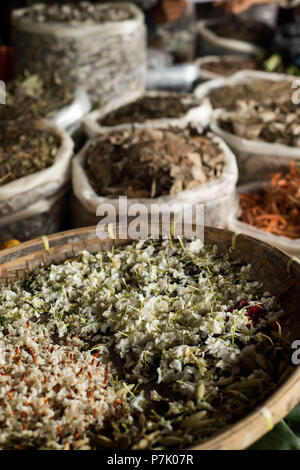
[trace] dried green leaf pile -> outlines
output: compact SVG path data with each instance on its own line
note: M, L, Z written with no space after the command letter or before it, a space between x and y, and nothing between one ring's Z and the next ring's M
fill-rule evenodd
M45 448L56 449L125 448L140 449L183 448L198 442L250 412L269 395L290 372L290 351L280 333L286 317L277 300L258 282L251 278L250 267L208 245L203 248L199 241L186 242L181 240L141 241L94 255L84 252L74 259L36 271L23 279L0 289L0 448Z
M220 177L224 166L224 151L206 135L201 135L190 127L184 130L173 128L168 130L140 129L129 131L115 131L100 137L90 145L87 151L85 161L85 168L90 182L97 194L109 197L116 197L120 195L125 195L129 197L154 197L171 194L176 194L185 189L191 189Z
M0 185L6 184L44 169L53 164L59 147L61 143L59 137L55 134L43 128L40 123L23 121L19 122L13 121L5 125L0 125Z
M128 123L142 123L148 120L170 118L179 118L184 116L191 108L200 105L197 101L189 95L182 93L174 95L162 96L144 96L133 102L121 107L116 110L111 112L98 122L103 126L113 126Z
M38 75L27 75L8 83L6 97L6 105L0 107L0 121L29 119L43 117L51 117L60 110L71 103L74 95L73 91L73 87L67 80L63 78L57 73L45 73L43 77Z

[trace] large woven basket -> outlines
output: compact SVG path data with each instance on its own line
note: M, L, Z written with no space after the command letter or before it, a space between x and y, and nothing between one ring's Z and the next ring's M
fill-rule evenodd
M290 334L289 341L300 338L300 313L299 309L300 291L300 265L297 261L275 248L245 235L234 236L232 232L215 228L205 227L205 242L217 245L220 250L230 249L232 255L252 264L252 274L254 279L261 281L270 292L277 295L281 304L290 317L291 325L289 331L283 331L283 335ZM24 243L14 248L0 252L0 283L6 283L9 279L22 278L25 272L34 270L42 264L58 263L75 255L82 250L87 250L93 253L127 241L109 240L100 240L96 238L95 227L72 230L49 236L48 239L38 239ZM247 416L217 435L194 447L194 449L245 449L267 432L295 406L300 400L300 366L294 368L290 375L270 397L267 401Z

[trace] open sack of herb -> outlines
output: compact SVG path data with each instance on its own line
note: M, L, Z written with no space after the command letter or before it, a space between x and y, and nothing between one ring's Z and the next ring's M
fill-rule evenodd
M223 141L212 134L204 134L191 127L186 128L116 130L89 141L73 161L72 178L73 191L76 197L74 209L74 223L80 226L82 222L79 216L82 208L90 214L90 224L93 225L99 219L95 216L98 206L107 203L114 205L117 215L124 215L119 212L119 196L128 196L128 208L137 203L144 204L149 211L152 203L166 203L170 209L177 202L177 211L182 211L185 203L194 206L198 203L205 204L205 220L207 224L222 225L234 196L236 182L238 177L235 157Z
M44 3L13 11L13 21L16 32L15 42L17 65L20 73L28 70L32 73L39 73L44 70L55 69L70 77L75 86L86 90L93 101L104 103L124 94L136 91L142 92L145 87L146 63L146 44L144 18L143 14L134 4L123 2L103 3L97 4L86 1L80 2L67 2L50 4Z
M283 167L288 167L291 160L300 161L300 107L292 102L290 97L290 101L261 103L254 101L240 103L240 111L229 113L219 111L215 112L210 126L211 130L224 139L236 155L241 183L252 182L255 174L255 181L264 180L273 172Z
M39 201L52 197L68 185L70 178L70 168L73 151L73 142L66 132L47 121L37 120L18 120L0 124L0 217L7 216L20 211Z
M200 442L247 415L272 394L292 371L290 344L282 334L282 328L289 324L289 318L275 297L251 274L251 265L234 258L211 245L202 246L199 240L140 241L91 254L85 251L66 261L37 269L20 280L11 282L0 289L0 448L5 449L151 449L186 448Z
M270 173L282 166L288 166L290 160L298 160L300 156L300 149L297 142L298 122L298 107L292 103L292 98L295 91L292 87L295 78L278 74L269 74L264 72L246 71L238 73L231 77L223 79L217 79L200 86L195 93L198 97L202 96L208 98L213 108L223 108L227 111L215 109L210 126L211 130L225 140L236 155L239 169L239 180L241 184L253 181L253 174L256 180L262 180L268 177Z
M291 162L289 170L278 172L271 177L268 182L262 182L246 184L238 187L238 205L234 207L233 211L229 218L228 225L231 230L248 234L273 245L292 255L300 256L300 163Z
M292 147L300 148L300 109L298 105L294 104L290 101L275 103L261 104L255 100L248 103L241 103L240 109L232 114L221 114L218 121L221 129L244 139L264 142Z
M70 81L56 72L44 72L40 75L31 75L27 73L8 83L6 89L6 105L0 107L0 121L4 121L20 119L29 119L46 118L58 125L58 127L65 129L78 123L82 118L90 109L90 101L86 93L82 90L76 90Z
M199 75L198 79L201 81L227 77L243 70L259 70L268 72L283 73L291 75L300 75L300 68L295 65L284 64L284 58L277 54L259 54L259 57L249 57L241 55L231 55L207 56L197 59L196 62L199 68Z
M133 125L136 128L147 128L176 126L177 127L185 127L189 124L198 127L205 128L209 122L211 114L211 108L207 101L201 103L192 94L171 92L161 92L149 91L140 96L132 95L128 101L128 95L121 99L115 100L90 113L84 118L83 123L84 129L87 134L91 138L113 129L131 129Z
M230 111L234 111L241 103L253 101L261 103L274 103L291 101L294 90L291 83L297 78L289 75L252 70L248 70L238 72L230 77L218 78L199 85L194 92L195 96L199 99L208 98L213 109L224 109Z
M201 56L212 55L236 54L238 53L250 56L254 56L262 52L263 48L266 48L272 39L273 33L273 28L262 22L255 20L247 19L234 15L228 15L225 17L216 18L198 21L197 30L199 37Z

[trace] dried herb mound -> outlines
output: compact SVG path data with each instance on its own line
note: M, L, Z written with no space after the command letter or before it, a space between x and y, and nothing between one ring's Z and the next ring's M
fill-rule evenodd
M7 94L6 105L0 107L0 121L14 120L18 119L45 117L50 117L66 106L71 103L74 95L74 88L66 78L62 77L56 72L46 73L41 76L37 75L27 75L19 78L7 84Z
M300 238L300 167L291 162L290 172L285 173L281 172L275 173L270 181L261 192L240 195L239 219L243 222L275 235L284 236L293 239Z
M258 69L258 63L254 60L246 59L248 60L227 60L220 58L219 61L203 63L201 66L201 69L207 71L218 74L222 76L229 76L233 74L242 70L254 70Z
M219 108L234 109L240 102L244 103L253 100L262 103L286 103L291 101L291 81L285 80L276 82L269 80L258 80L253 83L240 84L233 86L224 86L211 91L209 95L209 98L214 108Z
M187 448L218 432L249 413L266 400L292 372L290 339L282 333L282 328L289 321L279 302L254 275L250 266L210 245L202 246L200 240L143 240L94 254L85 251L63 263L40 268L23 279L0 287L0 449L95 449L99 448L144 449Z
M300 107L291 102L279 104L273 104L261 105L255 102L251 102L247 105L245 102L241 108L241 112L232 116L225 115L220 117L219 121L221 128L228 132L235 134L246 139L285 145L293 147L300 147Z
M191 108L199 105L199 103L189 95L180 93L176 95L162 96L145 96L132 103L130 103L110 113L102 119L99 120L99 123L104 126L113 126L126 123L142 123L149 120L164 118L179 118L186 114Z
M6 184L44 169L52 165L60 145L60 138L55 134L44 129L39 122L24 122L10 123L6 125L0 125L0 185Z
M190 189L221 177L224 165L224 153L221 148L208 137L204 135L199 135L196 130L189 128L182 130L173 128L168 130L155 130L151 129L128 131L116 131L101 137L90 145L86 155L85 168L90 182L97 194L109 197L116 197L121 194L130 197L156 197L169 194L174 195L185 189Z
M266 47L272 38L273 34L273 29L264 23L261 23L257 21L251 21L250 19L244 20L233 15L228 17L223 21L215 25L209 26L209 29L214 32L217 36L225 38L232 39L249 42L254 44L258 46L262 46Z
M24 17L39 23L49 23L53 22L60 23L68 23L72 25L89 24L99 24L107 22L115 22L127 20L132 18L132 14L124 7L110 5L110 6L97 5L87 1L82 1L78 3L72 2L67 2L52 4L43 4L33 5L24 12Z

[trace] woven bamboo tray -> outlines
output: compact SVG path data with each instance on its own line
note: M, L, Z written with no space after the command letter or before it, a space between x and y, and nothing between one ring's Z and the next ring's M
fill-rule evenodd
M279 300L291 319L290 335L289 340L300 339L300 263L279 250L253 238L243 235L236 236L231 232L206 226L205 231L205 242L216 244L220 250L231 249L232 255L252 264L252 272L254 279L263 282L267 290L278 296ZM61 262L75 255L82 250L87 250L93 253L105 249L110 249L112 245L116 245L127 241L109 240L100 240L96 238L95 227L89 227L52 235L45 239L37 239L0 252L0 282L5 283L11 279L22 278L25 272L34 270L42 264L48 265L52 263ZM266 433L300 401L300 368L298 365L281 386L258 408L244 418L217 435L194 447L199 450L219 450L223 449L234 450L247 448ZM289 331L282 331L285 336Z

